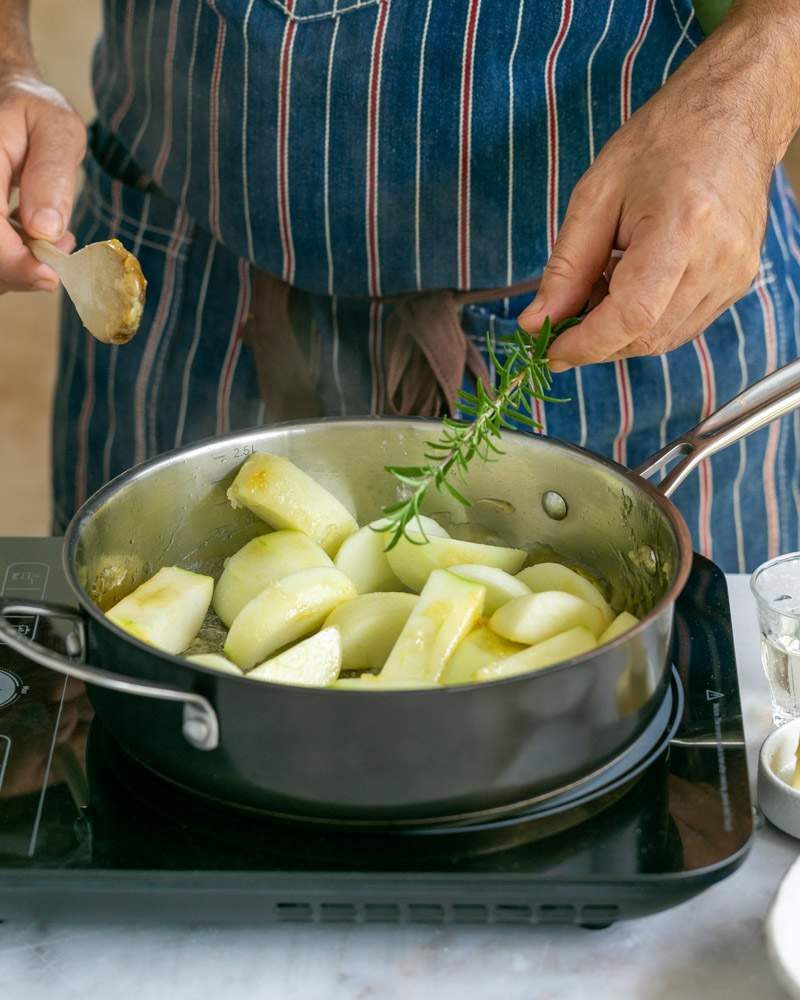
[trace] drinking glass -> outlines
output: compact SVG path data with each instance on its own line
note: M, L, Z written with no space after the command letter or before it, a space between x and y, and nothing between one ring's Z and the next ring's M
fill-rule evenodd
M780 556L761 565L751 576L751 588L756 600L761 637L761 659L770 687L775 725L779 726L800 716L800 551Z

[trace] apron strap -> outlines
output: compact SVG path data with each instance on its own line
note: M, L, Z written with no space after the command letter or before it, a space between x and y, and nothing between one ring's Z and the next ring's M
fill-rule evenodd
M493 301L535 291L540 279L532 279L510 287L456 292L447 290L386 297L376 300L393 306L386 327L384 342L387 383L387 411L393 415L435 417L445 414L455 417L459 392L466 373L483 383L487 391L491 391L491 379L483 358L461 326L460 309L465 304ZM242 341L252 347L260 387L270 420L278 421L319 416L323 409L298 340L290 309L290 296L297 291L275 276L254 268L251 308L241 332Z

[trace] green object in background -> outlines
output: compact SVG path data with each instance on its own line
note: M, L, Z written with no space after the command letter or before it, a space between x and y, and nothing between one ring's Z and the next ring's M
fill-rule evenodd
M733 0L693 0L693 4L697 18L705 34L710 34L722 22L729 11Z

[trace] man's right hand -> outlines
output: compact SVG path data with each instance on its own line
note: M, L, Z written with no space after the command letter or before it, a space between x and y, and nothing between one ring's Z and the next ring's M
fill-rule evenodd
M5 76L0 67L0 294L14 290L54 290L58 284L57 276L50 268L37 261L8 220L11 193L14 187L19 186L19 208L16 214L24 229L30 236L47 240L68 253L74 247L74 238L67 230L75 193L76 171L84 156L86 144L86 129L79 115L59 92L47 85L34 73L11 72Z

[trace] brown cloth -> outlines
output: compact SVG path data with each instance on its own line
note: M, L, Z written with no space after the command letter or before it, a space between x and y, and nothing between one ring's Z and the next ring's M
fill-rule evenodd
M490 389L490 376L482 357L460 325L460 307L470 303L489 302L534 291L540 279L532 279L507 288L496 288L463 292L446 290L387 297L376 300L393 306L385 328L384 349L387 389L387 412L395 415L437 417L443 414L456 415L458 393L467 372ZM270 421L277 421L319 416L322 410L298 335L298 324L292 315L292 298L303 294L269 273L253 268L253 288L250 311L241 333L243 341L253 349L259 383Z

